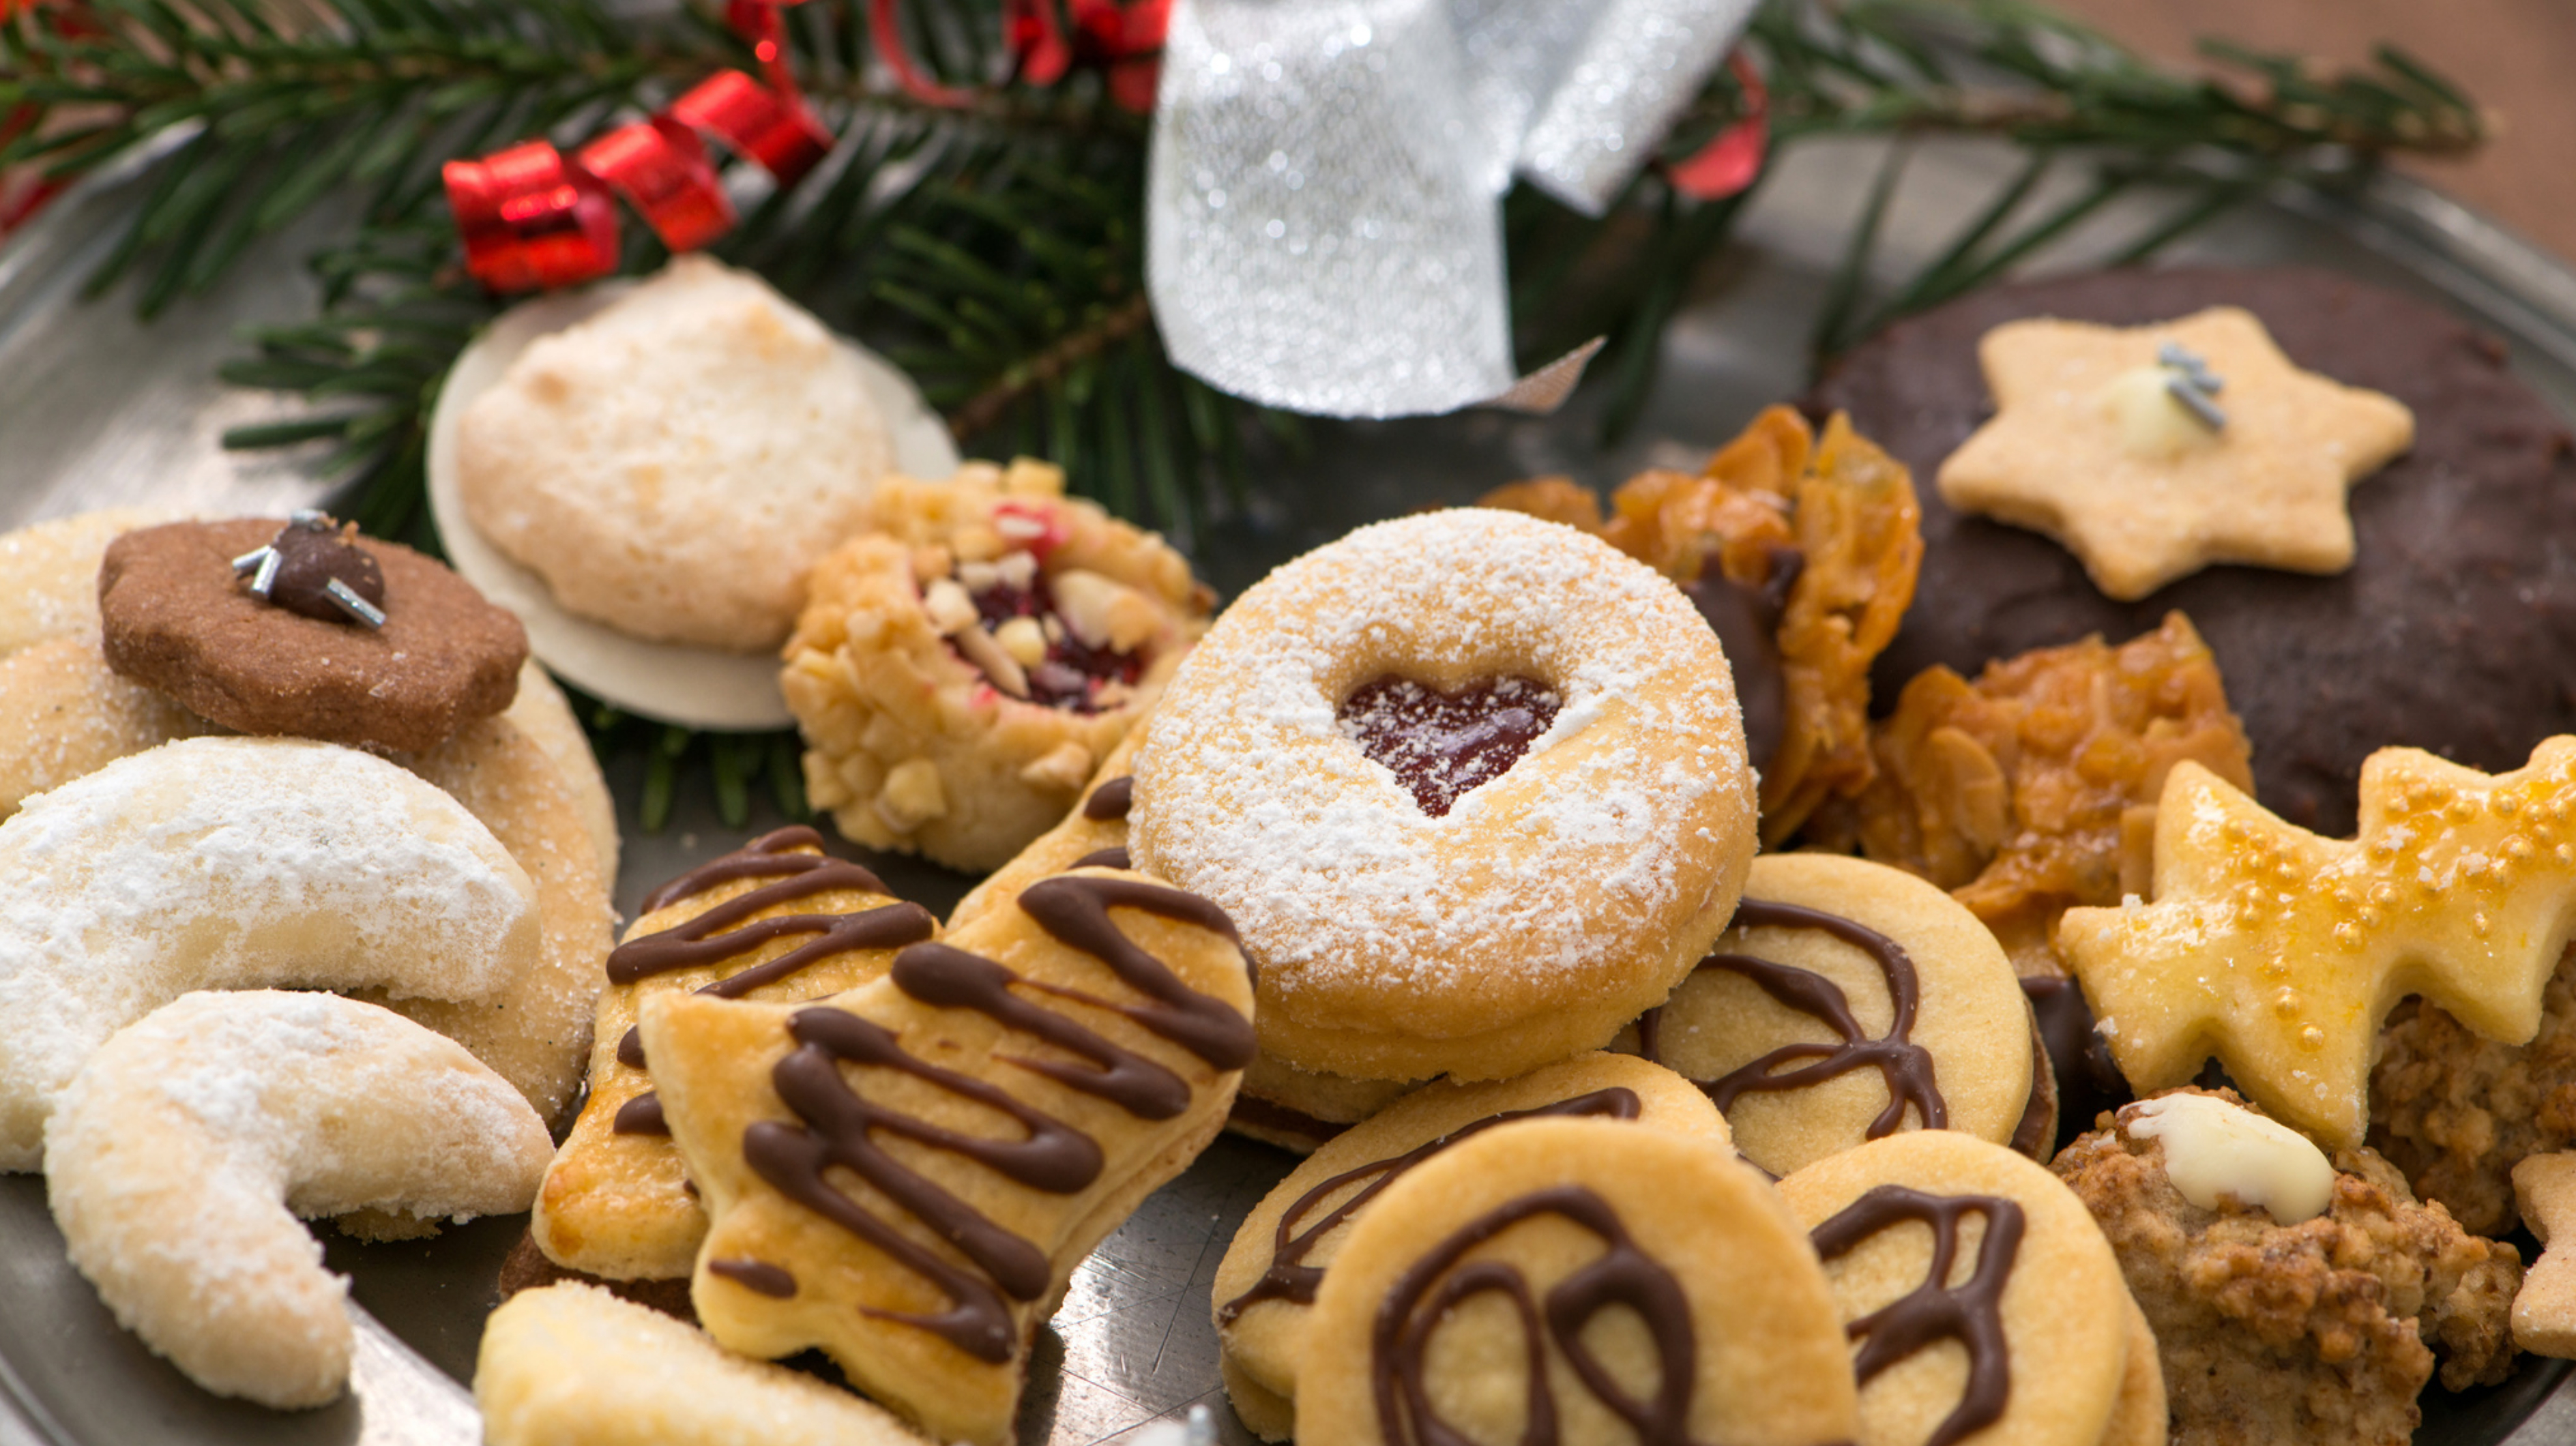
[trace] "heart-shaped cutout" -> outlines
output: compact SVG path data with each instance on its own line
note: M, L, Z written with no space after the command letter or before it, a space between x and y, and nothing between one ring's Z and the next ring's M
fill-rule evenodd
M1343 701L1335 714L1342 729L1369 758L1392 771L1428 817L1444 817L1464 794L1506 772L1552 724L1563 702L1548 684L1518 674L1477 680L1448 691L1390 673L1363 684Z

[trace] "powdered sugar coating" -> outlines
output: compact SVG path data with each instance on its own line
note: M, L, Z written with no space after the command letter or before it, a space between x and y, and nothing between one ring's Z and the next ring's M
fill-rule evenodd
M291 739L198 737L133 755L28 801L0 832L0 1170L33 1169L53 1101L91 1052L117 1029L190 990L292 985L383 989L389 996L468 1000L492 996L538 963L541 933L533 883L487 829L451 797L387 761L335 745Z
M522 1210L532 1197L552 1147L544 1126L514 1088L451 1041L376 1006L327 994L254 991L188 994L124 1029L93 1054L63 1095L45 1152L48 1198L73 1261L123 1323L206 1388L281 1407L314 1406L338 1395L347 1374L352 1335L343 1304L347 1284L323 1268L320 1248L294 1218L369 1210L429 1220Z
M1140 865L1224 906L1260 966L1263 1052L1303 1068L1364 1075L1509 1073L1604 1041L1639 1008L1658 1001L1703 953L1731 911L1753 848L1754 794L1730 672L1710 630L1671 582L1576 529L1519 515L1471 508L1369 526L1279 569L1224 614L1168 690L1137 760L1131 846ZM1519 673L1552 685L1564 701L1553 723L1505 774L1463 795L1446 817L1428 818L1390 771L1366 757L1336 722L1336 705L1359 685L1392 672L1442 689Z

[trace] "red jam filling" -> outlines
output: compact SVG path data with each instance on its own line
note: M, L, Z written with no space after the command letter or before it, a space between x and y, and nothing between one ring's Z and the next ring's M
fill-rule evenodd
M1341 703L1336 714L1340 727L1372 760L1391 770L1429 817L1444 817L1464 794L1506 772L1551 725L1561 708L1561 696L1546 684L1520 675L1478 680L1455 691L1445 691L1391 674L1362 685Z
M1029 617L1043 623L1055 619L1044 658L1026 669L1032 703L1087 714L1115 704L1100 701L1101 688L1112 683L1131 688L1143 674L1147 660L1141 652L1121 653L1084 644L1060 618L1046 579L1041 573L1025 587L1000 582L970 594L987 632L1016 617Z

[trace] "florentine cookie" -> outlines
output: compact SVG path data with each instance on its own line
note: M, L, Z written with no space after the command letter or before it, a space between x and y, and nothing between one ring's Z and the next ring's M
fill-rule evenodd
M855 1384L943 1440L1008 1441L1035 1327L1059 1302L1075 1264L1155 1187L1180 1172L1221 1127L1239 1069L1253 1054L1250 980L1229 924L1207 901L1130 873L1088 868L1041 881L942 940L904 948L884 979L815 1004L772 1005L666 990L644 1000L640 1033L669 1124L711 1220L691 1290L701 1320L721 1344L772 1358L819 1345Z
M1936 482L1949 505L2054 536L2076 554L2106 596L2129 602L2214 563L2240 563L2312 573L2338 573L2352 564L2355 544L2345 504L2351 486L2406 449L2415 430L2408 408L2386 395L2340 384L2291 364L2251 312L2218 306L2169 321L2122 329L2051 318L2008 322L1981 337L1977 352L1998 413L1942 462Z
M459 495L475 529L516 562L542 576L563 609L641 638L754 653L776 647L793 626L808 571L820 556L864 527L871 491L892 462L893 450L858 358L758 277L699 256L683 256L594 316L530 344L499 383L472 401L458 421Z
M383 759L308 740L197 738L134 755L31 801L0 827L0 1011L11 1023L0 1035L0 1171L33 1169L54 1102L91 1051L122 1026L190 990L284 986L381 987L394 996L490 1002L541 965L544 925L536 885L486 828L451 797Z
M1163 687L1205 625L1212 595L1192 578L1186 561L1158 537L1111 518L1094 503L1064 497L1062 470L1024 458L1005 469L978 463L937 484L889 478L869 512L874 528L819 560L779 681L804 737L807 793L847 837L871 847L918 852L955 868L981 872L1003 864L1058 820Z
M1561 477L1509 485L1479 501L1586 528L1677 582L1701 610L1725 647L1742 705L1749 751L1761 774L1762 837L1773 845L1793 835L1816 805L1863 788L1873 773L1867 726L1870 665L1894 635L1912 597L1921 551L1917 502L1908 472L1835 415L1820 438L1792 408L1773 405L1709 459L1698 476L1660 468L1632 478L1613 493L1607 522L1593 493Z
M1410 1170L1465 1140L1512 1121L1541 1118L1626 1119L1725 1149L1730 1142L1725 1122L1701 1091L1668 1070L1625 1056L1595 1053L1551 1065L1511 1080L1465 1085L1443 1082L1422 1088L1332 1140L1265 1196L1240 1227L1214 1278L1213 1311L1223 1350L1220 1364L1238 1415L1265 1440L1284 1441L1296 1433L1292 1405L1316 1296L1332 1261L1379 1198Z
M2512 1343L2521 1350L2553 1357L2576 1357L2576 1260L2566 1249L2567 1226L2576 1219L2576 1154L2558 1153L2532 1156L2513 1166L2512 1176L2519 1212L2546 1249L2525 1275L2513 1299L2511 1315ZM2560 1246L2551 1246L2552 1236L2560 1237Z
M1880 1446L1947 1446L1962 1440L2083 1446L2104 1439L2116 1416L2132 1363L2132 1319L2118 1261L2081 1202L2044 1168L2006 1149L1951 1131L1927 1130L1886 1137L1816 1163L1781 1180L1780 1192L1809 1231L1855 1345L1852 1362L1860 1383L1861 1440Z
M1921 499L1925 554L1917 600L1874 676L1878 697L1894 697L1909 678L1938 663L1973 677L1989 660L2094 635L2127 639L2152 630L2167 612L2186 612L2214 652L2253 747L2254 793L2283 818L2326 834L2349 833L2361 761L2382 746L2411 745L2487 771L2515 768L2542 737L2576 730L2576 697L2534 659L2576 655L2576 556L2561 541L2576 532L2576 453L2566 448L2567 421L2509 370L2504 348L2442 309L2347 278L2316 270L2130 269L1987 288L1888 328L1831 367L1811 398L1817 414L1838 409L1922 479L1930 477L1991 410L1975 354L1982 335L2003 322L2037 315L2132 327L2227 304L2250 310L2297 365L2395 397L2418 421L2413 449L2350 494L2357 562L2331 578L2238 567L2211 568L2131 604L2103 598L2074 556L2049 538L1955 510L1927 487Z
M1232 604L1180 670L1137 756L1130 847L1138 866L1215 899L1237 922L1260 972L1262 1052L1298 1069L1366 1078L1502 1078L1604 1043L1687 975L1725 924L1755 843L1755 792L1724 652L1688 600L1664 577L1580 530L1504 511L1469 507L1367 526L1283 566Z
M2359 838L2325 840L2284 822L2200 766L2180 762L2169 775L2155 826L2154 902L2067 911L2056 944L2082 983L2123 1073L2141 1090L2186 1083L2213 1053L2264 1111L2336 1147L2359 1144L2368 1121L2366 1084L2380 1023L2399 998L2420 993L2489 1037L2520 1044L2537 1031L2546 981L2576 928L2576 844L2562 837L2576 794L2576 736L2544 740L2523 769L2494 777L2412 749L2384 749L2363 766Z
M234 563L268 545L291 523L249 518L220 523L178 523L122 534L107 546L97 578L105 657L118 673L153 687L199 716L240 732L302 736L387 750L414 751L435 747L471 721L507 709L529 651L521 624L443 566L398 544L362 537L355 545L382 573L382 625L304 616L256 596Z
M1726 1115L1737 1146L1751 1162L1778 1176L1899 1129L1953 1129L1999 1145L2012 1143L2032 1099L2034 1056L2030 1018L2010 962L1990 932L1948 895L1908 873L1863 861L1820 854L1776 854L1756 857L1730 929L1666 1003L1644 1014L1623 1044L1699 1083Z
M2282 1224L2265 1208L2243 1205L2241 1188L2220 1191L2215 1209L2193 1203L2169 1175L2169 1136L2135 1134L2129 1110L2062 1151L2052 1168L2087 1206L2117 1253L2130 1289L2154 1329L2169 1394L2174 1446L2229 1446L2250 1441L2329 1441L2404 1446L2421 1418L2414 1401L2439 1360L2446 1388L2500 1380L2513 1369L2506 1317L2522 1273L2512 1247L2466 1235L2438 1207L2417 1205L2393 1168L2365 1148L2341 1153L2325 1213L2295 1224Z
M1710 1141L1598 1120L1537 1118L1490 1128L1404 1173L1349 1234L1323 1281L1297 1377L1296 1420L1302 1439L1345 1446L1400 1446L1427 1441L1521 1439L1540 1420L1562 1441L1649 1440L1816 1446L1858 1437L1853 1381L1835 1305L1798 1222L1756 1172Z
M2173 763L2189 758L2241 789L2251 789L2249 750L2214 659L2185 616L2174 612L2153 631L2109 647L2098 637L1991 662L1972 681L1938 666L1907 681L1891 715L1872 729L1877 776L1856 799L1827 805L1807 828L1808 843L1907 869L1949 890L1998 936L2025 977L2064 977L2050 934L2068 906L2108 906L2149 889L2156 806Z
M82 1065L48 1130L44 1161L48 1201L73 1262L126 1327L206 1389L283 1409L323 1405L342 1394L353 1346L345 1280L330 1273L296 1216L337 1216L364 1209L429 1222L519 1211L532 1196L551 1147L543 1124L514 1088L452 1041L374 1006L325 994L248 991L187 994L116 1033Z
M700 1331L593 1286L565 1282L512 1295L485 1322L473 1384L489 1446L930 1446L887 1411L803 1373L725 1351Z
M653 993L689 989L723 998L795 1001L837 994L884 976L898 948L936 936L937 921L920 906L895 900L873 872L825 855L815 831L800 826L774 831L655 890L619 948L607 956L585 1107L547 1174L530 1222L531 1236L550 1259L567 1268L612 1281L672 1279L689 1275L707 1224L672 1142L635 1028L642 999Z

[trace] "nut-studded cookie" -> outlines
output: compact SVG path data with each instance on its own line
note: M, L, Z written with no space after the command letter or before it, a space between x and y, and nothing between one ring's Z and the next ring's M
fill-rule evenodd
M1803 1229L1759 1174L1710 1141L1600 1120L1536 1118L1494 1127L1424 1162L1391 1185L1346 1239L1319 1294L1297 1378L1296 1409L1300 1438L1342 1446L1402 1446L1456 1440L1722 1442L1759 1446L1807 1446L1855 1439L1858 1420L1840 1318Z
M1145 734L1145 722L1140 719L1102 761L1076 803L1059 822L971 890L952 911L947 927L958 928L987 910L1007 903L1032 882L1077 867L1130 868L1127 820L1133 797L1132 759Z
M1954 1131L1927 1129L1884 1138L1816 1163L1780 1181L1780 1192L1809 1229L1854 1344L1852 1363L1860 1383L1861 1440L1871 1446L1946 1446L1972 1438L1982 1446L2117 1441L2157 1413L2138 1409L2138 1391L2162 1395L2160 1374L2149 1388L2135 1353L2154 1351L2151 1338L2142 1342L2118 1260L2082 1202L2044 1168L2008 1150Z
M1776 1175L1901 1129L1954 1129L2000 1144L2012 1142L2031 1102L2034 1061L2029 1011L2004 949L1972 913L1938 888L1898 869L1820 853L1758 856L1731 928L1666 1004L1642 1016L1627 1044L1699 1083L1727 1116L1739 1150Z
M722 1345L772 1358L819 1345L855 1383L943 1440L1008 1441L1034 1329L1060 1299L1075 1264L1151 1190L1180 1171L1220 1128L1242 1065L1253 1055L1251 980L1229 921L1207 901L1132 873L1086 868L1041 881L942 940L904 948L883 979L817 1003L775 1006L666 990L644 1001L640 1030L669 1123L711 1220L691 1286L699 1318Z
M898 949L936 936L937 922L920 906L896 900L870 870L826 856L812 828L781 829L677 878L646 897L644 913L605 962L609 985L600 995L588 1101L548 1174L531 1216L531 1238L556 1264L611 1280L672 1280L689 1275L706 1223L663 1118L635 1025L640 1002L653 993L690 989L720 997L794 1002L849 990L884 975Z
M1585 1118L1630 1121L1704 1141L1722 1150L1730 1143L1725 1121L1703 1093L1673 1072L1632 1057L1593 1052L1505 1081L1466 1084L1444 1081L1418 1090L1324 1145L1261 1201L1240 1228L1215 1277L1211 1303L1223 1350L1220 1364L1238 1415L1261 1437L1282 1442L1295 1433L1292 1402L1314 1301L1331 1262L1379 1197L1416 1166L1497 1126L1531 1118Z

